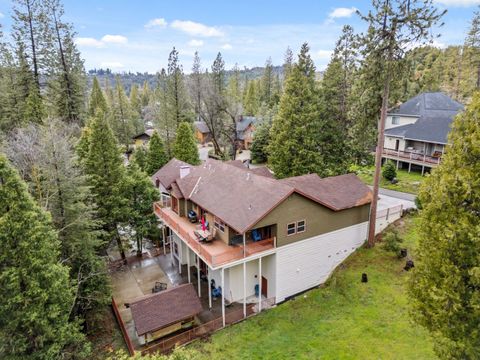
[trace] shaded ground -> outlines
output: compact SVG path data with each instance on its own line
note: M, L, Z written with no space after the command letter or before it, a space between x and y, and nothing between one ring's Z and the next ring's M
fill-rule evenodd
M420 173L412 171L409 174L407 170L399 169L397 173L398 184L393 184L382 177L381 176L380 183L380 187L391 190L413 194L417 194L420 186L425 177ZM364 167L359 168L356 172L357 174L366 184L371 185L373 184L374 166Z
M431 338L425 330L414 324L409 316L408 299L406 293L406 283L410 274L402 269L406 260L400 260L377 245L374 249L359 249L338 268L324 287L310 291L253 318L214 334L209 342L197 341L189 347L194 351L196 359L261 359L265 358L290 359L435 359ZM399 228L405 239L405 245L410 252L414 251L418 239L415 227L415 218L410 217L400 221ZM360 283L361 276L364 272L368 274L369 283Z

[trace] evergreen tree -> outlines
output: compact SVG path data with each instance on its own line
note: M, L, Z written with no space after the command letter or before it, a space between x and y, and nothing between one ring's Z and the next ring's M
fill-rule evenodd
M338 152L339 136L334 125L328 121L322 121L321 116L322 109L319 94L315 84L315 68L309 53L309 47L305 42L302 46L298 61L293 67L285 85L285 89L280 101L279 111L273 122L271 130L271 140L268 150L269 156L268 161L277 177L282 178L316 172L321 176L333 175L344 172L343 160Z
M179 53L174 47L169 55L167 72L166 95L168 115L171 119L170 123L175 124L175 128L171 130L175 131L181 122L186 121L190 121L188 100L185 88L183 70L179 60Z
M168 157L165 151L163 143L158 133L155 131L152 135L149 142L148 146L148 150L146 155L145 168L147 174L151 176L152 175L161 168L168 162Z
M198 165L200 162L197 145L195 139L191 125L188 123L184 122L180 124L178 129L173 148L173 154L176 159L183 161L192 165Z
M286 82L286 80L290 74L291 70L293 66L293 53L289 46L287 48L284 57L284 62L283 66L284 78Z
M468 57L471 63L476 69L476 87L478 91L480 88L480 11L476 11L472 20L470 28L468 32L467 37L465 41L465 47L468 53Z
M91 91L90 96L88 108L88 117L94 117L98 108L102 113L107 113L108 108L107 107L107 103L104 96L101 88L98 81L97 77L94 77Z
M225 63L220 52L219 52L216 57L213 63L211 68L212 78L214 89L217 94L222 95L225 89L226 82L225 67Z
M154 214L152 204L159 200L159 194L157 190L154 186L151 180L135 163L131 163L128 167L125 179L122 185L122 193L125 197L129 205L125 215L125 222L134 235L137 245L137 256L141 256L143 251L143 242L144 238L148 232L156 222L156 218Z
M256 80L250 80L247 85L247 88L243 103L244 103L244 114L248 116L256 116L259 109L259 104L258 100L259 98L257 94L256 84Z
M147 152L143 146L135 148L131 158L131 162L134 162L142 171L147 172Z
M83 145L88 144L88 151L83 162L86 174L88 175L88 183L91 187L91 192L94 200L97 206L96 219L101 223L104 237L104 244L107 246L114 237L117 241L118 247L123 259L125 259L125 255L123 245L120 237L118 233L118 225L124 214L125 208L125 200L120 190L124 175L124 169L117 142L115 137L106 119L105 115L101 112L97 112L96 116L92 120L88 132L84 132L82 136L88 136L88 140L83 140Z
M134 134L134 127L131 121L130 108L129 101L125 93L123 85L121 80L118 74L115 79L115 86L112 111L113 110L111 122L112 129L117 137L118 141L126 147L130 144L132 137Z
M477 359L480 352L480 313L479 309L480 293L480 240L479 236L480 224L479 208L480 204L480 183L478 175L480 171L480 163L478 159L480 155L480 94L477 92L467 110L455 118L449 137L449 145L441 163L423 183L419 195L422 206L419 228L420 242L409 290L413 301L414 319L432 333L435 344L435 350L440 358L451 359Z
M270 131L271 123L264 120L260 125L256 126L252 144L250 149L251 151L251 159L257 163L265 163L268 159L268 146L270 142Z
M154 94L155 100L154 108L155 110L155 116L154 120L157 125L157 127L165 138L165 143L167 155L170 159L172 155L172 144L175 136L176 126L176 121L174 117L170 116L168 105L168 84L168 76L164 68L157 75L157 87Z
M200 115L202 98L202 78L201 61L198 52L199 51L195 51L191 75L192 79L192 87L191 85L192 92L192 96L194 105L194 109L196 117L196 121L200 119Z
M267 104L267 106L273 106L274 86L274 75L273 71L272 60L270 56L266 61L263 75L260 83L261 89L260 97L261 101Z
M141 101L142 107L146 107L149 104L151 96L151 91L149 86L148 81L144 81L143 86L140 97L141 97Z
M0 304L0 344L0 357L7 359L48 359L63 358L75 353L77 358L85 358L88 353L88 348L76 322L69 322L74 297L73 290L69 280L69 268L58 262L60 245L48 214L40 209L28 193L27 188L18 175L8 163L4 156L0 156L0 240L2 244L0 252L0 261L2 268L0 275L0 295L2 300Z

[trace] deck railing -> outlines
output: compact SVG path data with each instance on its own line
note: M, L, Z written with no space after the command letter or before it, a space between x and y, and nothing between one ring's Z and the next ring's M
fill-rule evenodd
M189 229L188 229L165 211L159 203L154 203L154 210L170 228L180 236L183 240L187 242L192 249L196 252L207 262L213 266L218 266L232 261L241 259L245 256L249 256L253 254L275 247L275 242L274 238L271 238L255 242L247 243L244 252L243 245L233 246L229 246L227 250L219 254L213 255L208 252L202 243L199 242ZM213 240L217 242L222 240Z
M422 162L426 164L434 165L438 165L441 161L441 157L437 157L429 156L425 154L420 154L412 152L398 151L384 148L383 150L383 154L386 155L393 156L399 159L400 160L411 160L419 162Z

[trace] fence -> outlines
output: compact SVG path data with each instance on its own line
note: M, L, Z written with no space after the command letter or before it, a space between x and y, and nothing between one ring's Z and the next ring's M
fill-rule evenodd
M174 336L161 340L142 350L142 355L157 352L166 353L173 349L174 347L186 344L196 339L209 335L223 327L223 319L220 317ZM239 310L230 311L225 314L225 322L227 326L243 320L244 316L243 309L237 309ZM247 304L246 311L247 318L254 315L258 312L258 304ZM275 298L262 300L262 309L267 309L275 303Z
M398 151L387 149L383 149L383 154L397 157L400 160L412 160L425 163L432 164L439 164L441 160L440 156L436 157L418 153L410 152Z
M390 208L384 209L377 211L376 220L376 225L375 229L377 234L384 230L388 225L401 217L403 212L403 204L401 204Z
M112 298L112 307L116 318L120 328L129 352L130 356L132 356L135 354L135 350L124 324L116 303L113 297Z

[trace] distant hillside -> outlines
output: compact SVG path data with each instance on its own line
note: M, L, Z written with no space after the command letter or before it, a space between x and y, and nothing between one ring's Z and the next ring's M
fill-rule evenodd
M120 76L126 91L129 95L132 84L136 84L141 87L146 80L151 88L156 87L156 74L135 72L113 72L108 68L106 69L95 69L87 71L88 79L88 87L91 88L93 77L97 77L102 87L104 86L107 79L112 87L114 85L116 75ZM261 78L264 72L265 67L253 67L253 68L240 69L240 76L242 80L249 80ZM274 66L273 69L274 74L279 76L282 81L283 79L283 66ZM228 82L229 77L234 73L231 69L226 72ZM321 78L323 72L317 72L317 79Z

